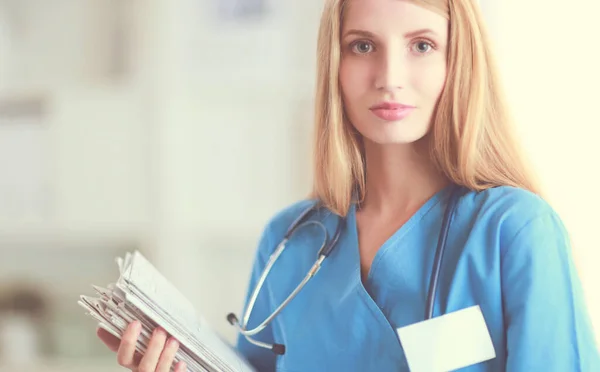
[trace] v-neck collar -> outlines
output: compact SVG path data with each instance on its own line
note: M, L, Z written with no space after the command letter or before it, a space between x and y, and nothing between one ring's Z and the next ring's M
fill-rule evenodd
M339 282L342 277L347 278L344 282L348 284L339 287L336 299L336 305L357 296L366 307L373 318L364 322L373 321L378 325L379 335L382 339L381 341L390 347L396 349L396 355L403 356L403 350L397 335L394 324L386 315L384 310L365 288L361 279L360 259L356 221L356 205L352 204L344 223L345 232L341 239L340 249L332 251L333 260L329 264L337 266L337 270L330 269L323 278L330 274L336 276L331 278L331 282ZM376 271L379 263L385 260L386 253L394 246L397 241L405 236L413 227L417 226L430 211L450 194L451 187L446 187L434 195L423 204L379 249L372 264L367 281L367 285ZM406 364L403 369L409 369Z
M439 191L431 197L398 229L385 241L377 251L370 267L366 282L367 286L371 281L373 276L381 262L386 256L388 251L414 227L437 205L449 195L453 185L451 184ZM349 236L352 247L352 253L354 266L354 270L352 270L355 274L352 279L356 281L356 284L364 288L361 276L360 255L356 214L356 204L353 204L349 210L348 219Z

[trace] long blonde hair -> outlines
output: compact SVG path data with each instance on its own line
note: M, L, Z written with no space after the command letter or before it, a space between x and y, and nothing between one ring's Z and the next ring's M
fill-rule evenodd
M438 12L450 20L447 77L433 117L430 138L431 159L443 174L452 182L477 191L501 185L516 186L539 194L534 178L522 158L511 126L511 122L479 6L475 0L409 0L416 4ZM345 6L348 0L326 0L319 30L317 56L318 60L315 105L313 197L320 199L324 205L336 214L346 215L356 191L362 200L365 192L365 174L364 155L359 138L345 117L339 80L340 52L340 34Z

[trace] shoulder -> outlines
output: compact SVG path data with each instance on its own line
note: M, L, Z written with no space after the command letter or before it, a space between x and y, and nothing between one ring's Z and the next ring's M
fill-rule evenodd
M261 249L272 251L275 247L283 238L289 228L296 219L305 211L316 203L316 199L302 199L286 206L276 211L268 220L263 230L263 243Z
M478 192L470 191L463 196L461 203L461 209L472 218L471 222L491 233L495 232L499 243L503 249L510 245L520 236L527 236L531 239L535 239L542 235L564 238L567 234L562 221L556 210L541 196L524 189L507 186L500 186Z
M491 213L496 215L518 217L527 219L541 214L556 213L548 202L540 196L534 193L524 189L508 186L500 186L491 188L478 192L470 191L463 196L465 202L469 204L472 208L476 209L481 213Z

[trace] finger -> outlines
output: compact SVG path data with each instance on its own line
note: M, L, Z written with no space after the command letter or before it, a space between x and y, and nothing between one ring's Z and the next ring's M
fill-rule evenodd
M140 334L141 330L141 324L139 321L135 321L130 323L123 334L119 347L117 351L117 360L120 365L126 368L132 369L136 366L134 357L136 349L136 344Z
M144 355L139 364L139 372L155 372L159 358L165 346L167 335L165 331L161 328L157 326L154 331L148 345L148 347Z
M165 347L159 359L157 368L156 372L169 372L173 363L176 353L179 347L179 344L177 340L171 337L167 342Z
M142 358L143 358L143 355L136 351L134 355L134 360L133 365L135 366L139 366L140 363Z
M111 351L116 352L117 352L120 344L121 340L102 328L98 327L96 331L97 335L100 339Z
M175 368L175 372L186 372L187 370L187 366L185 362L181 361L179 362L178 362Z

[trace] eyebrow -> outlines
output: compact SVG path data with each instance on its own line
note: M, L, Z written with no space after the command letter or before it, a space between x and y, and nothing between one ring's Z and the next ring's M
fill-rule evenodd
M424 28L406 33L404 35L405 38L412 38L428 34L436 35L436 32L428 28ZM344 35L345 37L353 35L364 37L373 38L377 37L372 32L356 29L352 29L347 31Z

